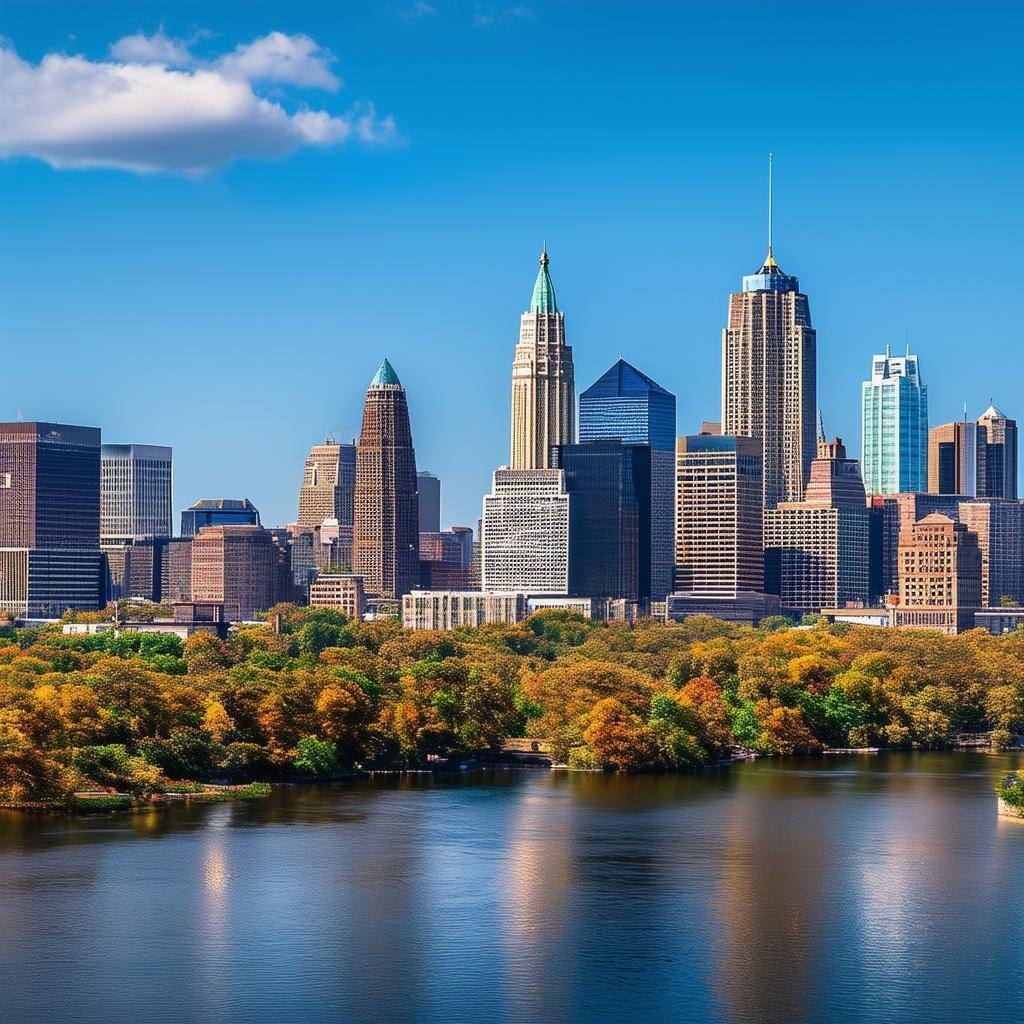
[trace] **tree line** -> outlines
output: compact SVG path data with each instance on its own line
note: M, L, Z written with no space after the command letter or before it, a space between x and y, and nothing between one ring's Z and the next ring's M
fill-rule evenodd
M827 747L942 748L962 732L991 732L994 747L1008 747L1024 729L1024 630L996 638L979 630L957 636L814 623L795 629L785 620L767 620L755 629L698 616L681 623L607 624L559 611L541 612L523 623L459 629L450 632L404 631L397 621L352 622L336 611L282 605L272 611L266 625L233 630L226 641L202 632L184 642L172 635L130 631L65 637L58 626L0 629L0 803L67 800L77 790L96 788L141 795L166 790L186 780L242 781L330 775L346 768L402 769L496 750L508 737L535 736L548 742L554 761L574 767L625 771L690 770L720 763L741 749L767 755L811 754Z

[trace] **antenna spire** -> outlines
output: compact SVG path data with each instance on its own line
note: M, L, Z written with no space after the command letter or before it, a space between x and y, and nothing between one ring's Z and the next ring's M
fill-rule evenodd
M768 256L772 257L773 227L773 155L770 151L768 162Z
M823 443L826 439L822 410L818 409L818 438Z

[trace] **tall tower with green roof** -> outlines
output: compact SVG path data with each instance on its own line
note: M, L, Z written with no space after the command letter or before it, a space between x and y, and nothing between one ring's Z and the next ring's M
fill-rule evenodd
M356 451L353 521L353 570L364 577L366 592L397 599L417 586L419 569L417 472L406 393L390 363L385 359L367 389L361 431Z
M540 257L540 267L534 287L529 310L521 315L520 336L513 361L511 415L511 449L510 468L515 469L546 469L551 467L552 446L572 443L575 439L575 397L572 349L565 344L564 313L559 311L549 270L549 258L545 245Z

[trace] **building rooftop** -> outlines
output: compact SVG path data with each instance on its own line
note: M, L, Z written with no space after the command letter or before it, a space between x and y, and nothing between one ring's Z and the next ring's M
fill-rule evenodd
M369 387L401 386L400 381L394 369L386 357L371 381Z
M553 313L558 312L553 284L548 269L549 259L545 244L539 260L540 268L534 287L531 302L530 313Z
M611 367L593 384L582 393L581 398L632 397L642 396L653 393L672 396L672 394L645 374L621 358Z
M255 510L249 499L222 499L201 499L188 508L190 510Z

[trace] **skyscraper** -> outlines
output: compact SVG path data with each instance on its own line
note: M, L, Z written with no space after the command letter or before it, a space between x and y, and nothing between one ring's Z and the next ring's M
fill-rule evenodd
M165 446L130 444L102 444L101 449L100 535L102 546L123 545L142 537L166 537L172 534L172 449Z
M649 552L650 566L650 598L662 601L671 589L674 558L673 517L675 462L676 397L630 364L621 359L580 395L579 430L581 442L617 438L625 445L650 445L650 479L651 483Z
M575 397L572 349L565 344L564 313L558 310L553 285L548 271L549 259L545 246L540 257L540 268L533 291L530 310L521 315L520 338L515 351L512 376L511 425L511 469L545 469L550 467L550 453L552 445L572 443L575 439Z
M816 335L813 329L807 296L800 292L798 278L784 274L774 260L770 241L766 260L755 274L743 277L742 290L730 296L727 328L723 329L722 434L757 437L763 444L763 499L765 507L773 507L780 501L801 500L815 450L816 384Z
M930 430L928 450L928 492L935 494L955 494L973 497L979 494L979 482L983 488L986 477L987 438L985 427L973 422L965 420L938 425Z
M224 603L226 618L246 620L252 619L256 612L265 611L273 606L279 596L277 550L270 533L256 525L204 526L192 541L191 562L191 601L198 603Z
M819 442L817 458L813 462L804 500L797 502L783 502L766 511L764 531L766 590L779 595L783 608L815 613L826 607L865 606L870 597L869 516L864 489L857 460L847 458L842 440L837 437L833 443Z
M417 472L419 533L440 533L441 505L441 480L436 476L428 472Z
M554 453L558 466L563 470L569 499L569 593L578 596L648 602L651 589L651 466L652 450L648 444L625 445L618 439L591 441L555 447Z
M691 435L677 438L676 543L676 590L708 596L733 599L743 592L762 592L764 582L761 448L756 439L742 436Z
M990 405L976 422L986 430L986 446L984 487L979 487L979 494L990 497L1017 498L1017 422L1006 417L994 404Z
M312 447L305 463L304 476L299 495L298 526L316 527L328 519L336 519L340 525L351 528L353 524L356 456L356 444L338 444L333 437L326 437L323 443Z
M367 389L361 430L356 458L353 571L364 578L367 592L378 596L398 598L416 587L418 580L418 512L415 456L406 393L390 363L385 359Z
M90 610L99 607L101 593L100 514L100 432L97 428L38 422L0 423L0 609L17 616L58 617L67 609Z
M515 592L529 594L567 594L569 581L569 496L565 489L563 472L559 469L513 470L503 467L494 472L492 492L483 498L482 533L482 586L485 591Z
M921 380L918 357L909 353L902 357L893 357L887 347L885 353L873 355L871 379L862 383L862 448L861 467L867 495L885 495L926 491L928 479L928 392Z

